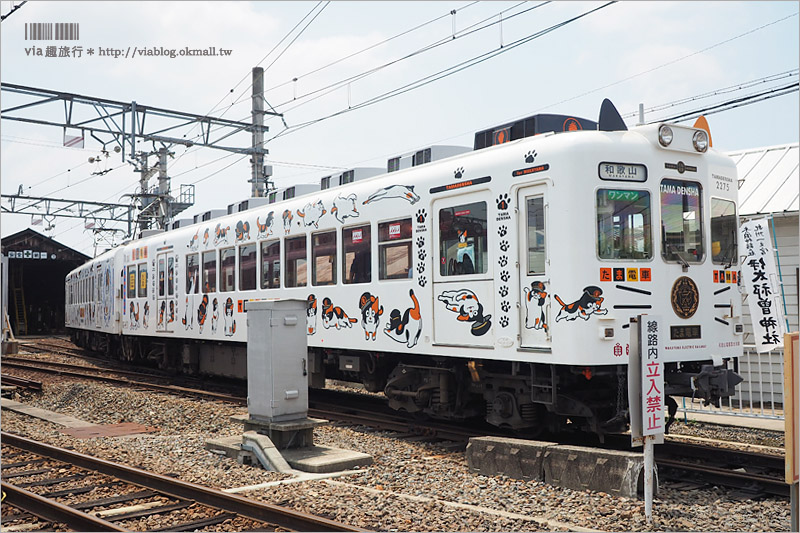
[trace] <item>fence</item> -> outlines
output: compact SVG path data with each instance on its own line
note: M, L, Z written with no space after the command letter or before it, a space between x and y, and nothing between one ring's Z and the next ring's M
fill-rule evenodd
M719 408L711 405L704 407L702 400L685 398L679 404L679 412L713 414L783 420L783 363L784 357L782 349L762 354L757 353L754 346L745 346L743 355L739 360L737 373L745 379L737 387L737 394L721 401Z

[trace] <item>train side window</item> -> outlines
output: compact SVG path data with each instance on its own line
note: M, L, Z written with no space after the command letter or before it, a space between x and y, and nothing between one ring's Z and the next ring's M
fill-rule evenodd
M662 180L660 189L661 203L661 222L662 256L665 261L683 263L702 263L704 256L702 226L702 189L699 183L669 178Z
M304 235L286 240L286 272L285 287L299 287L307 285L307 263L306 236Z
M257 263L256 254L256 246L254 243L239 246L239 280L240 290L252 290L256 289L256 267Z
M360 283L367 283L371 282L371 229L369 225L354 227L342 229L343 249L343 267L344 277L343 281L345 284Z
M598 235L598 257L602 259L650 260L652 256L651 220L650 193L646 191L607 189L598 189L596 202Z
M228 248L220 249L220 292L231 292L235 290L235 249L232 247Z
M198 283L199 273L199 269L198 254L188 254L186 258L186 294L197 294L199 285Z
M138 296L139 298L143 298L147 296L147 263L142 263L138 265L138 273L139 279Z
M312 284L316 286L319 285L331 285L336 283L336 231L328 231L328 232L312 234Z
M216 292L216 260L215 253L212 249L212 251L203 252L202 258L203 260L203 274L202 278L203 292L209 293Z
M163 256L158 259L158 297L165 297L165 291L166 287L165 285L166 281L165 279L166 275L165 271L166 267Z
M487 224L487 202L474 202L445 208L439 210L440 273L444 276L476 274L487 272L488 263Z
M261 289L280 288L280 240L261 242Z
M541 196L526 199L527 217L527 273L530 275L545 273L546 259L546 232L545 219L544 198Z
M168 296L173 296L175 292L175 286L174 257L169 256L167 262L168 265L167 270L167 276Z
M717 198L711 198L710 202L711 212L711 238L712 262L718 264L730 265L737 265L737 234L736 211L735 202Z
M128 268L128 281L127 298L136 298L136 285L137 271L135 265L129 265ZM83 299L85 303L86 300L85 279L84 284Z
M412 244L411 240L412 232L411 218L407 218L381 223L378 226L379 275L379 280L411 278L413 274L411 259L411 252Z

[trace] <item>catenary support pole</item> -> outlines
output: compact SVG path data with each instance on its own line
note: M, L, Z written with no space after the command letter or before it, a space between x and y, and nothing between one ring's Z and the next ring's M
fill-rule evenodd
M264 88L264 83L263 79L264 69L260 67L254 67L252 71L252 122L253 126L252 137L252 148L254 151L251 158L252 178L251 197L265 197L265 179L263 175L264 157L260 150L263 148L263 134L264 98L263 94Z

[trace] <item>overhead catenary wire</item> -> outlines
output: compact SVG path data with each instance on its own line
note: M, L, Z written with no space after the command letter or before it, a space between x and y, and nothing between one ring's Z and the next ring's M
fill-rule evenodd
M738 91L758 85L772 82L779 81L798 76L800 69L794 69L782 72L756 79L743 82L697 95L680 99L650 107L644 109L645 113L651 113L686 104L695 101ZM633 118L638 116L638 111L636 111L620 115L624 118Z
M294 26L257 64L256 66L260 66L284 41L292 35L299 26L323 4L323 1L320 1L298 22ZM278 58L285 53L294 41L307 29L310 24L327 6L331 2L325 2L325 4L301 31L297 35L281 53ZM228 93L233 93L238 86L251 76L247 73L234 86ZM217 111L218 110L217 106L224 101L227 95L221 98L212 108L207 114L208 115ZM185 155L196 149L197 148L190 148L181 153L173 163L177 163ZM234 102L228 105L222 112L220 116L221 117L238 102ZM201 133L194 136L191 140L197 139L203 135ZM252 86L252 81L246 90L244 92ZM274 60L270 65L274 64ZM249 117L245 117L242 121Z
M722 103L682 113L655 121L650 123L661 122L679 122L699 117L701 115L709 115L743 106L799 91L800 89L800 83L796 82L791 84L742 97L733 99Z
M513 6L491 15L463 29L454 36L449 36L424 46L400 58L367 70L358 74L348 77L285 102L277 105L279 107L301 100L324 91L322 95L311 98L287 110L290 111L353 82L364 78L383 69L396 64L442 45L450 43L456 38L460 38L490 27L502 21L496 21L479 28L473 29L483 23L518 7L526 2L519 2ZM445 15L430 20L411 29L384 40L315 70L263 91L266 92L293 82L297 80L302 76L306 76L376 47L440 19L452 15L452 11L448 11ZM504 18L506 21L550 3L549 0ZM242 97L244 92L238 99L230 105L232 106L244 101ZM462 11L478 2L473 2L461 8ZM249 116L240 118L245 121ZM275 112L275 107L270 106Z
M502 21L498 20L477 28L475 27L492 19L503 13L519 6L522 2L508 9L492 15L462 30L453 36L449 36L424 46L406 55L360 73L327 85L277 105L278 108L295 102L299 103L284 111L285 113L307 104L356 81L359 81L388 67L393 66L424 53L453 42L457 39L462 38L504 22L550 3L550 1L546 1L509 16Z
M369 106L414 90L434 82L503 54L587 16L616 3L616 1L611 1L561 22L517 40L504 46L479 55L435 73L418 79L412 82L377 96L353 106L307 122L297 125L285 130L270 138L267 142L329 119Z

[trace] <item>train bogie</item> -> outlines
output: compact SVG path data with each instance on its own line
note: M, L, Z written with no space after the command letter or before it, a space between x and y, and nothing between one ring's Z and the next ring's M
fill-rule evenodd
M665 142L665 129L647 126L630 131L573 131L590 122L563 116L564 133L528 137L135 240L88 263L67 277L67 323L81 342L119 348L125 358L151 360L194 373L246 377L247 303L264 298L305 299L310 384L320 386L326 377L361 381L369 390L385 392L394 408L445 418L482 417L496 425L517 428L545 428L568 422L602 434L624 426L627 409L627 362L630 318L638 314L660 314L670 330L664 351L668 369L666 394L693 394L712 401L731 394L737 378L723 363L741 354L741 312L736 269L736 190L723 185L737 182L733 161L697 142L700 129L671 126L672 142Z

